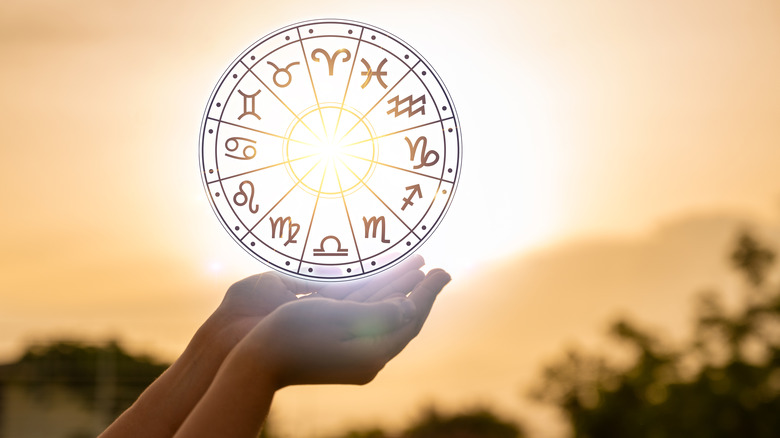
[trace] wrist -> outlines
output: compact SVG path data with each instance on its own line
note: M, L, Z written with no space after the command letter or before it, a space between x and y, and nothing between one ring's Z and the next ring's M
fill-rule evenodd
M266 325L261 322L235 346L226 359L224 368L231 369L236 373L244 372L252 376L251 380L258 380L262 387L269 388L274 391L278 390L287 385L283 382L281 370L284 368L279 364L278 354L274 353L274 340L267 329Z
M175 435L176 438L185 437L238 436L257 436L270 406L276 387L264 367L262 360L258 360L256 353L248 344L242 341L225 358L208 389Z

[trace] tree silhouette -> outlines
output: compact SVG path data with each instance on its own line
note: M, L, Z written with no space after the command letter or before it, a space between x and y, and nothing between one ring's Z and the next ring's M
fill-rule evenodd
M360 431L352 431L340 436L339 438L521 438L525 436L519 426L501 419L486 409L478 408L465 412L448 415L442 414L430 407L421 418L400 434L388 434L380 429L372 429Z
M498 418L486 409L478 409L473 411L447 416L438 413L431 408L423 418L407 430L401 437L406 438L517 438L521 436L520 429L515 425L504 421Z
M25 387L32 391L37 391L48 386L57 385L68 389L83 399L86 403L94 408L97 403L112 417L116 416L132 404L142 391L167 368L166 364L159 363L146 356L132 356L115 341L111 341L101 346L87 344L75 341L60 340L48 343L29 346L18 361L10 364L0 365L0 387L4 384L13 384ZM96 399L102 394L106 395L100 400Z
M612 326L610 335L628 345L635 353L629 365L618 366L603 357L570 350L565 358L545 369L541 385L531 392L536 399L558 406L570 421L574 437L780 437L780 294L776 288L766 286L765 281L775 255L748 234L742 234L731 257L732 264L746 276L748 285L737 307L726 309L715 292L701 295L697 308L693 338L681 346L673 347L630 322L620 321Z

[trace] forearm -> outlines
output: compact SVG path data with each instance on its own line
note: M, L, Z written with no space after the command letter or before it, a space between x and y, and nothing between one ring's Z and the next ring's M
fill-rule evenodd
M180 357L157 379L145 390L135 403L101 434L100 438L148 437L153 438L171 438L206 391L228 353L234 343L220 337L225 335L217 333L208 322L197 332Z
M240 343L226 359L214 379L211 385L175 435L176 438L188 438L224 436L234 438L256 438L268 414L276 387L269 377L272 374L263 369L263 365L254 348L243 348Z

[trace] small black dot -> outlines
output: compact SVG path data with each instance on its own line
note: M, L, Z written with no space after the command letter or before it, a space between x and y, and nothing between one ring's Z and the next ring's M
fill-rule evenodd
M217 108L218 107L221 107L221 103L216 103Z
M442 190L442 194L446 194L448 192L446 190Z
M450 128L449 127L448 132L452 132L453 130L454 129Z
M346 271L347 273L351 273L352 269L351 271L351 268L347 268ZM351 34L351 31L350 32Z
M209 134L213 133L213 129L209 129L208 132Z
M313 272L313 268L308 268L308 272L311 272L309 273ZM311 31L310 32L311 34Z
M210 169L209 172L209 174L213 174L214 170L212 169Z
M374 262L373 260L371 263L372 266L375 266L376 264L375 260Z
M411 242L409 241L407 241L406 244L407 246L411 246Z
M353 32L354 31L350 29L349 31L348 29L348 34L352 34Z
M215 194L216 197L219 197L220 195L219 191L218 193L217 191Z
M235 226L234 228L237 232L240 228L239 226Z
M309 33L312 34L314 32L313 29L309 29ZM310 271L311 273L311 269L310 267Z
M409 55L407 54L408 55L404 55L404 59L409 59Z
M424 225L420 228L422 228L422 230L426 230L428 228Z
M375 40L376 38L375 34L374 36L373 34L371 37L372 40Z
M285 40L289 41L290 40L290 36L289 35L285 37Z
M251 242L250 244L251 246L255 246L255 242Z
M446 111L448 109L446 108L448 107L444 106L443 105L442 110Z
M250 57L251 60L255 60L255 56L254 55Z
M422 74L424 76L428 73L425 71L423 71Z
M289 260L288 262L287 260L285 263L286 266L289 266L290 264Z
M448 168L448 173L452 173L452 168Z
M233 78L237 78L237 74L233 74L232 76Z

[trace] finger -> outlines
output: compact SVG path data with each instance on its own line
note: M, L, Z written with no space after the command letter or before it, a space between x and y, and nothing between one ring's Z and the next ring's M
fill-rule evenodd
M250 315L255 316L267 313L285 303L295 299L295 295L291 293L278 275L272 271L260 274L253 275L237 282L230 286L219 308L228 311L235 315Z
M342 307L344 311L341 316L347 325L348 333L355 338L372 338L379 337L395 331L413 321L416 312L413 301L404 298L374 303L351 303L352 305ZM351 304L342 301L343 305Z
M324 297L334 299L343 299L351 293L365 284L367 280L363 279L361 280L347 281L336 283L331 283L324 285L321 289L317 291L317 294Z
M418 270L414 270L404 273L401 277L394 280L389 284L385 286L377 292L366 299L366 302L374 302L384 300L393 296L400 296L405 297L411 291L425 278L425 274Z
M367 297L371 295L371 292L375 292L392 280L391 279L404 273L409 271L418 269L424 265L424 259L419 255L415 254L389 270L375 275L367 279L346 282L335 284L330 284L322 288L318 293L319 295L336 299L346 299L352 301L365 301Z
M259 290L267 290L273 292L282 292L287 290L285 286L281 281L276 273L272 272L263 272L265 273L255 274L238 281L229 287L225 299L241 296L254 295Z
M403 326L393 332L388 333L381 339L380 344L375 346L375 348L381 348L385 356L383 356L384 360L388 361L400 353L408 344L420 331L431 310L434 301L437 295L450 280L449 274L440 269L434 269L428 273L424 280L417 285L407 299L415 304L414 322Z
M415 316L417 324L417 332L421 329L430 311L437 296L444 286L450 282L451 277L446 271L439 269L432 269L425 277L412 291L408 298L413 301L417 312Z
M422 256L416 254L403 261L396 266L384 272L375 275L363 282L347 296L344 298L353 301L365 301L387 284L400 276L402 276L407 272L417 270L423 266L425 262Z
M408 272L417 270L424 265L424 259L419 255L414 255L397 266L392 268L369 279L362 287L346 296L346 300L364 302L368 300L375 294L388 284L401 277Z
M344 345L347 349L356 359L370 360L375 364L381 364L379 368L401 352L406 345L415 337L418 331L415 323L417 311L412 301L406 297L398 300L386 301L382 303L398 302L405 307L403 322L394 326L388 325L381 327L385 330L378 330L371 326L361 327L363 334L358 330L353 338L345 340Z
M324 283L301 279L280 273L279 277L289 291L296 295L309 294L317 291L326 285Z

